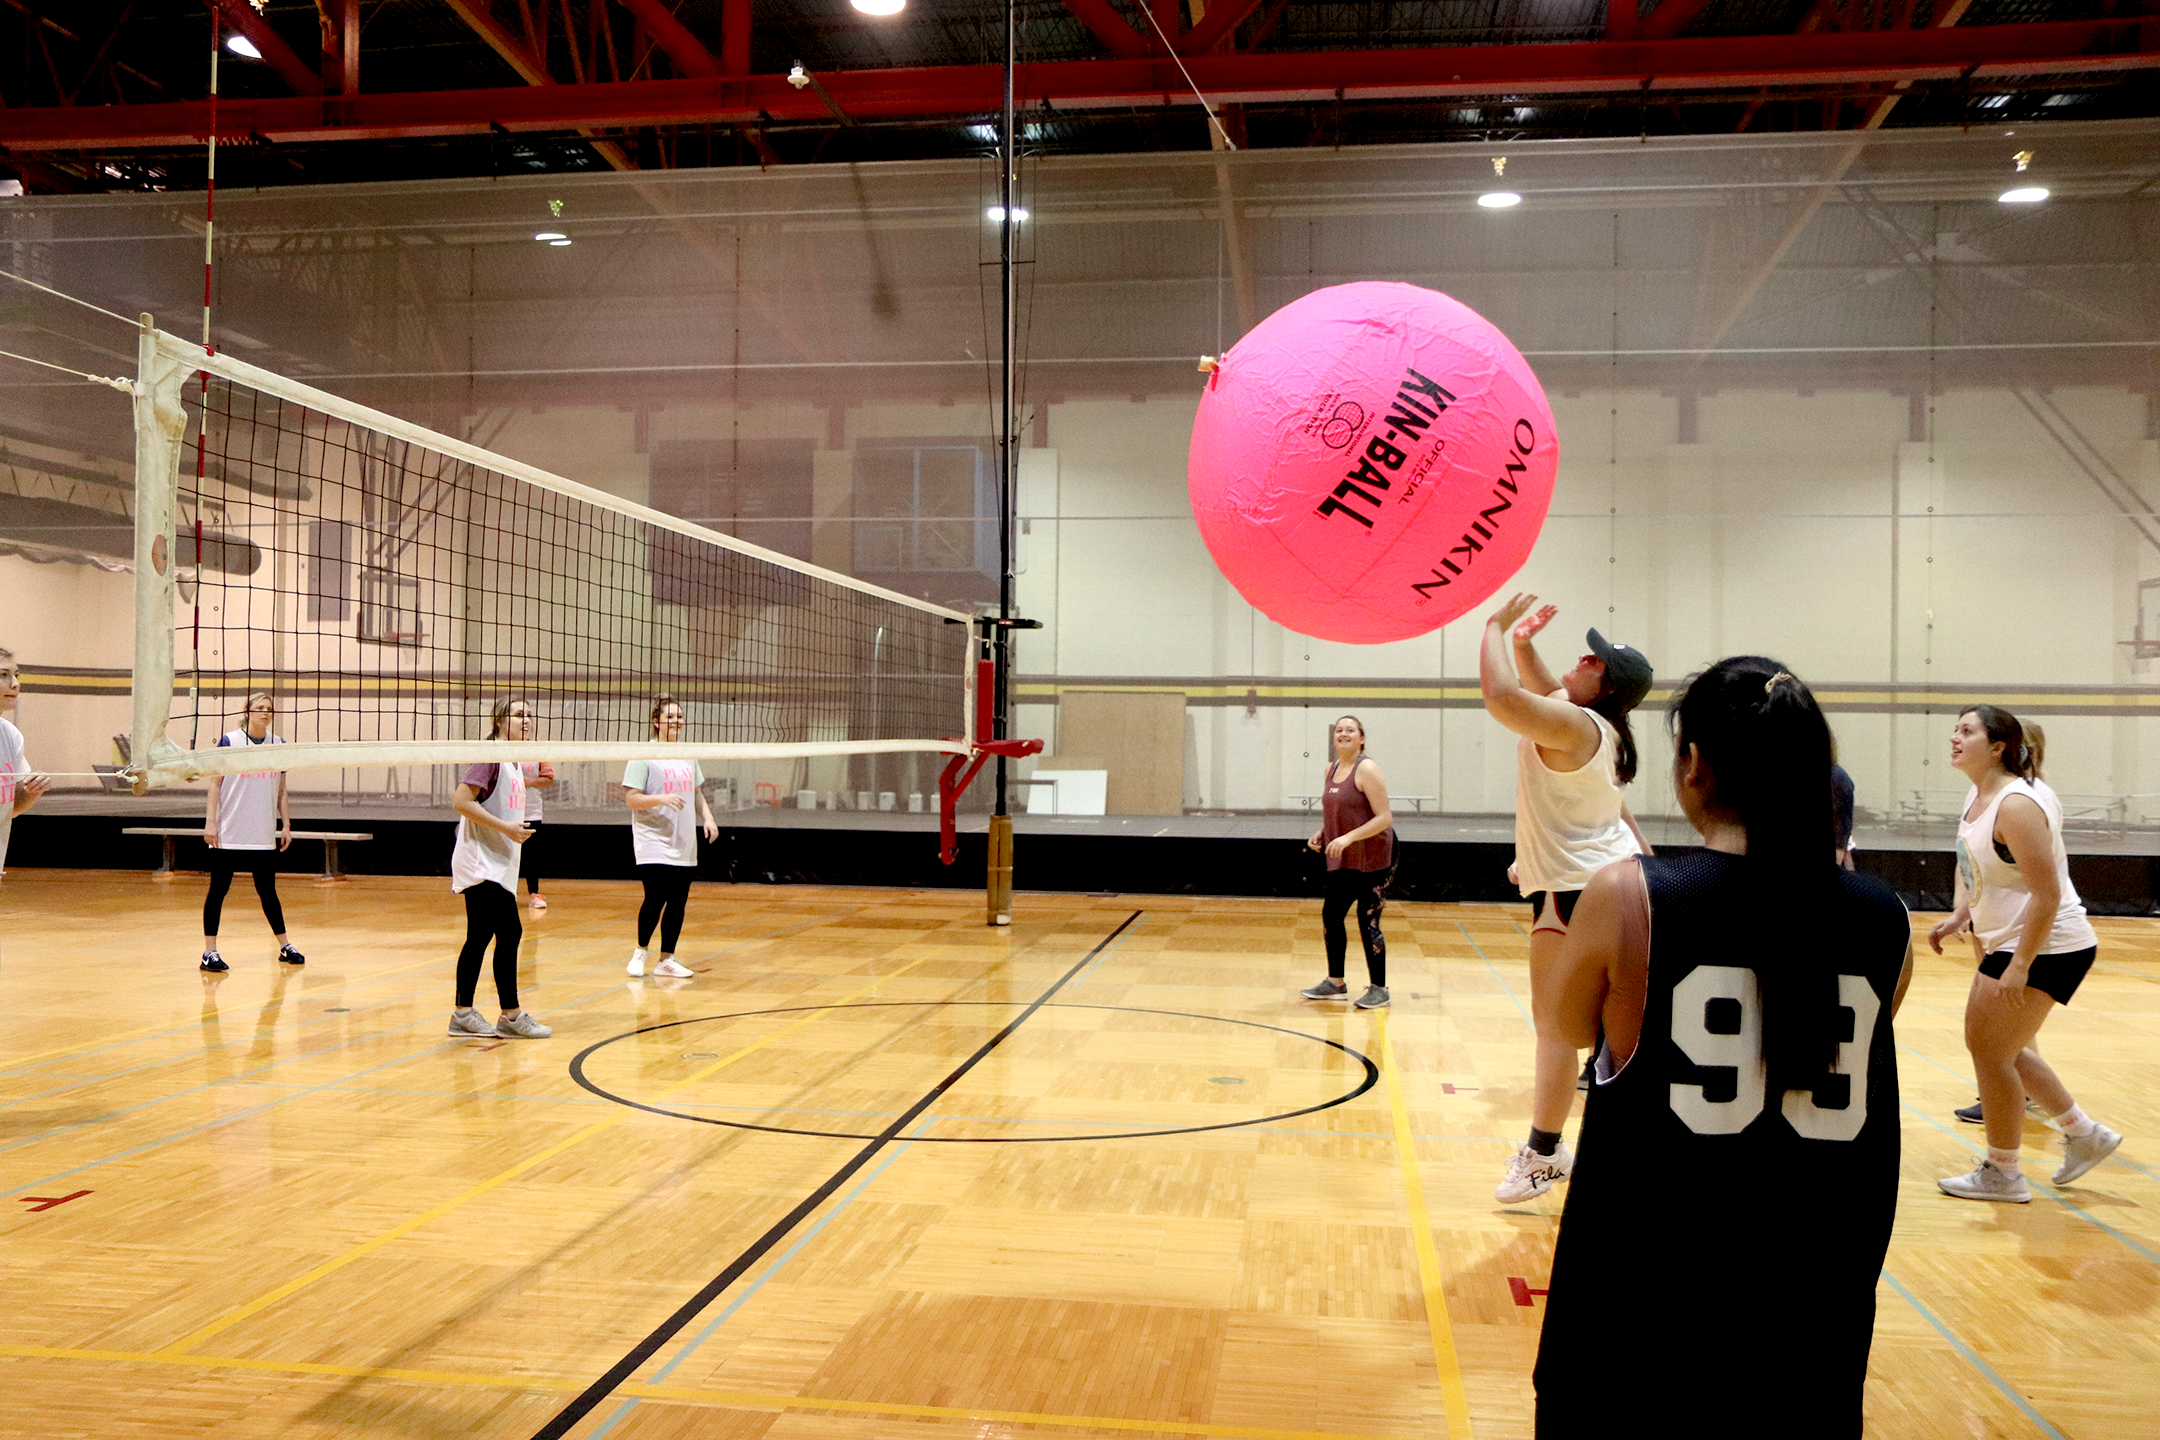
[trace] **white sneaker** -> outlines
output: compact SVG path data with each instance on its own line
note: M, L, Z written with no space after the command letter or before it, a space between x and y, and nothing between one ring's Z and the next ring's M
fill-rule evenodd
M495 1025L487 1021L474 1008L461 1011L453 1010L446 1033L452 1037L479 1037L496 1038L497 1033Z
M643 976L646 972L647 950L641 947L634 950L626 966L626 973L634 977Z
M2051 1178L2055 1185L2065 1185L2083 1176L2118 1148L2124 1137L2119 1133L2096 1123L2090 1133L2081 1138L2064 1137L2064 1162Z
M1538 1154L1526 1143L1520 1146L1510 1162L1503 1180L1494 1192L1495 1201L1505 1204L1519 1203L1544 1193L1556 1183L1567 1179L1572 1171L1574 1157L1568 1147L1561 1143L1550 1156Z
M690 978L694 972L676 962L673 957L661 959L651 972L656 976L670 978Z
M552 1035L552 1028L537 1021L530 1011L521 1009L515 1017L499 1018L494 1027L494 1033L505 1038L529 1038L534 1039L547 1038Z
M1992 1160L1983 1159L1969 1174L1938 1179L1938 1186L1945 1193L1957 1198L2022 1204L2030 1202L2031 1192L2022 1174L2013 1177L1995 1165Z

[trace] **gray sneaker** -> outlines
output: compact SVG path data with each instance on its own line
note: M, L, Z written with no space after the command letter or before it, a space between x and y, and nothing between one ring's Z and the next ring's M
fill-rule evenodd
M2051 1178L2055 1185L2065 1185L2083 1176L2118 1148L2124 1138L2121 1134L2096 1123L2093 1130L2082 1138L2064 1137L2064 1162Z
M1299 992L1303 998L1316 1000L1325 999L1338 999L1347 997L1347 986L1344 980L1332 977Z
M496 1027L488 1022L475 1009L453 1010L446 1033L453 1038L479 1037L496 1038Z
M1983 1159L1966 1175L1938 1179L1938 1186L1945 1193L1957 1198L2022 1204L2030 1202L2031 1192L2022 1174L2014 1177L1999 1168L1991 1160Z
M1353 1008L1365 1010L1387 1007L1390 1003L1389 991L1384 987L1372 984L1355 1003Z
M537 1021L528 1010L521 1010L515 1017L500 1019L493 1028L493 1033L504 1038L549 1038L552 1034L552 1028Z

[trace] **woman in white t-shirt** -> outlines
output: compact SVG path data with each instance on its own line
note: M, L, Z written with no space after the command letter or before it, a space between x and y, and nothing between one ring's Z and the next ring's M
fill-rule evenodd
M1537 597L1518 593L1488 619L1481 647L1480 686L1488 713L1519 737L1515 861L1510 873L1533 908L1529 966L1537 1042L1530 1136L1511 1159L1494 1197L1501 1203L1520 1203L1568 1178L1574 1155L1560 1140L1576 1094L1578 1053L1557 1017L1553 974L1577 899L1599 868L1651 850L1625 803L1624 790L1636 775L1637 753L1628 717L1650 688L1653 669L1640 651L1608 642L1594 628L1586 634L1590 652L1558 680L1535 653L1534 638L1558 613L1551 605L1531 613Z
M468 934L457 961L455 1006L446 1032L453 1037L547 1038L553 1031L519 1006L517 963L522 927L516 895L522 846L530 833L524 822L526 787L522 764L514 763L477 763L467 768L454 792L453 807L460 816L452 858L452 891L464 895ZM533 717L524 700L499 701L492 711L490 740L526 741L532 737ZM494 945L493 973L501 1011L492 1025L473 1007L480 970L490 942Z
M648 950L656 924L660 931L660 956L651 969L654 976L685 978L694 973L673 959L683 922L689 888L696 872L698 828L709 843L717 839L717 826L701 789L705 778L696 760L655 759L629 762L622 783L625 801L632 814L632 837L636 868L645 892L639 914L637 945L625 968L632 977L646 974ZM685 727L683 706L670 696L659 696L651 709L651 734L664 744L680 743Z
M19 671L13 651L0 647L0 876L4 876L7 851L13 818L31 808L50 784L46 778L32 773L26 757L23 737L10 718L16 712L20 691Z
M214 974L230 970L217 948L222 908L236 872L250 872L268 924L279 946L277 961L300 966L306 957L289 942L281 902L276 889L276 854L290 847L292 838L287 775L283 769L265 769L211 776L207 794L205 840L209 851L211 878L203 909L203 950L199 969ZM276 710L271 694L257 690L247 697L243 726L221 735L217 747L239 749L284 743L270 728Z
M1951 737L1951 763L1973 783L1958 821L1956 909L1930 931L1931 947L1941 954L1943 940L1970 929L1979 962L1965 1009L1965 1038L1974 1066L1988 1142L1986 1157L1967 1175L1941 1178L1938 1187L1956 1198L2021 1203L2031 1200L2020 1159L2025 1097L2035 1100L2064 1136L2064 1161L2051 1178L2059 1186L2074 1181L2114 1152L2124 1137L2087 1116L2033 1045L2054 1005L2069 1003L2096 958L2097 938L2068 874L2060 804L2051 788L2035 784L2036 760L2017 717L1999 707L1976 704L1961 712Z

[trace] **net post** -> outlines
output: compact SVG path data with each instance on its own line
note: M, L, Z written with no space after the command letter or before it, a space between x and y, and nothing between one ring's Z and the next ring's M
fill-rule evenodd
M190 370L161 351L152 315L140 315L137 382L134 388L135 498L134 666L132 679L131 780L135 794L145 793L152 769L173 749L167 735L174 686L173 629L175 519L180 455L187 422L180 391Z

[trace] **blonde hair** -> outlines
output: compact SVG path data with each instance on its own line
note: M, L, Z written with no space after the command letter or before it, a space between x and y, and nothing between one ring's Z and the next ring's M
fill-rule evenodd
M274 696L268 690L256 690L247 695L241 712L243 717L251 713L254 705L258 700L269 702L273 717L277 712L277 707Z

